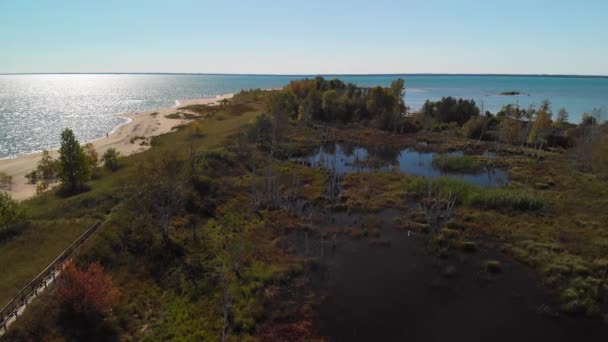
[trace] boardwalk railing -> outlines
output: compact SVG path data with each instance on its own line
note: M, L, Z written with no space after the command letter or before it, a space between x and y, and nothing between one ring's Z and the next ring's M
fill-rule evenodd
M49 265L37 276L31 281L12 299L0 310L0 332L6 331L8 324L13 318L16 319L21 309L27 305L42 289L46 289L48 285L52 282L63 268L66 262L70 260L83 244L101 225L103 221L98 221L90 227L76 240L69 246Z

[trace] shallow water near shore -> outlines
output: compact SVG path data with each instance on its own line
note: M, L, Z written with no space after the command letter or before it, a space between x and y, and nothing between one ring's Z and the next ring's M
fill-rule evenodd
M291 80L312 76L228 75L117 74L42 74L38 75L0 75L0 159L58 147L60 130L68 127L73 129L80 141L89 141L102 137L124 121L118 114L173 107L179 99L207 98L254 88L264 89L282 87ZM396 77L403 77L406 82L406 103L416 111L427 99L437 100L444 96L472 98L485 110L495 111L505 104L511 103L526 107L530 104L539 104L545 97L551 100L555 111L562 107L568 109L572 122L578 122L582 113L591 111L595 107L608 108L608 78L511 76L410 75L335 76L328 75L362 86L388 86ZM522 95L510 96L499 95L506 91L519 91Z

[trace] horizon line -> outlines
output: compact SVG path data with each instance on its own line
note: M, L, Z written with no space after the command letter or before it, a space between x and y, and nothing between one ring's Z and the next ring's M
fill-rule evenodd
M608 75L593 75L571 74L538 74L496 73L315 73L296 73L292 74L268 73L217 73L195 72L27 72L5 73L0 73L1 76L22 75L189 75L212 76L258 76L291 77L305 77L328 76L348 77L399 76L454 76L511 77L551 77L574 78L608 78Z

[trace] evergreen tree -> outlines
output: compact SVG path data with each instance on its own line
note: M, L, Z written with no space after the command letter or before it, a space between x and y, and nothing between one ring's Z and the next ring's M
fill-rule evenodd
M73 193L80 191L84 186L90 175L89 161L82 147L81 147L72 130L67 128L61 133L61 142L59 162L60 179L68 192Z

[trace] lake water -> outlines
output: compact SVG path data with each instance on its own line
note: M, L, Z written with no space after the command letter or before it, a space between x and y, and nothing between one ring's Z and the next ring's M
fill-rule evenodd
M81 141L90 141L104 136L126 120L116 114L173 106L178 99L213 97L220 94L237 92L244 89L281 87L291 80L302 78L306 76L213 75L95 74L46 75L0 75L0 159L57 147L61 130L68 126L74 130ZM401 77L406 81L406 103L415 110L427 99L436 100L444 96L472 98L486 110L495 111L505 104L514 103L526 107L530 104L539 104L545 97L551 100L556 111L563 106L571 113L571 121L577 122L583 112L590 111L595 107L603 108L605 113L608 106L608 78L508 76L399 75L398 75L377 75L373 76L339 76L342 80L364 86L387 86L394 78ZM498 94L504 91L520 91L523 95L517 96L502 96Z

